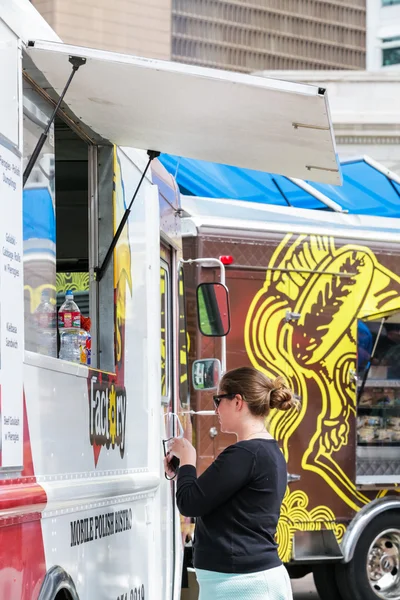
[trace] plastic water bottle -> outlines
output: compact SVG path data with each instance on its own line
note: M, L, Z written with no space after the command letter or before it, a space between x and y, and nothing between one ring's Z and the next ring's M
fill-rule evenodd
M59 358L67 361L76 363L80 363L81 353L80 354L79 336L80 330L71 328L60 329L60 349Z
M34 313L34 317L36 333L37 352L48 356L57 357L57 329L56 306L50 302L50 295L49 291L44 290L41 295L41 301Z
M72 291L67 291L65 301L60 308L58 314L58 325L60 336L60 351L59 358L70 362L79 363L81 362L80 340L81 336L81 313L79 308L74 301L74 297Z
M72 328L81 329L81 313L79 308L74 301L73 291L69 290L66 294L64 303L60 307L58 315L58 326L59 330L63 329Z

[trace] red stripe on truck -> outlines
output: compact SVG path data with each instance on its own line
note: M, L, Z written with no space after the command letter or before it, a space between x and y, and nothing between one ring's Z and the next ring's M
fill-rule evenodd
M0 485L0 600L37 600L46 572L46 566L41 523L41 512L45 506L47 500L45 491L35 480L25 401L24 397L24 466L21 479L12 480L1 480Z
M25 514L29 512L39 512L44 509L47 501L47 497L45 491L39 484L22 480L0 481L0 518Z

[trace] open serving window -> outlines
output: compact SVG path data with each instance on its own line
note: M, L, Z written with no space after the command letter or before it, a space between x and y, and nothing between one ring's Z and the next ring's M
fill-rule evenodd
M79 362L109 371L114 371L114 319L113 274L112 263L105 273L100 287L91 280L90 272L101 261L114 236L112 195L113 175L113 146L109 144L94 144L69 120L60 115L55 118L49 129L47 138L25 182L23 201L25 350L56 358L61 358L60 330L57 325L57 316L61 305L65 300L67 291L72 291L81 316L81 325L79 331ZM32 156L39 140L49 122L53 108L28 79L24 81L24 169Z
M358 371L357 394L357 484L388 484L400 482L400 311L387 317L358 321Z

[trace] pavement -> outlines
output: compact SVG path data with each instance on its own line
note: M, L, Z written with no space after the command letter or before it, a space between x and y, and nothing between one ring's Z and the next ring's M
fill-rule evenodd
M321 600L315 588L312 573L303 578L291 580L293 595L293 600Z

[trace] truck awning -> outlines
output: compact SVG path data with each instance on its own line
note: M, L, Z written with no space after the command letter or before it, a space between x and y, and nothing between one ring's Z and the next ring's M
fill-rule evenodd
M56 93L61 94L71 73L70 56L86 59L86 63L79 68L67 92L64 100L74 115L94 131L114 144L162 152L202 160L282 174L293 177L337 185L341 183L340 167L337 159L326 91L315 86L294 83L158 60L148 59L54 42L30 41L25 51Z

